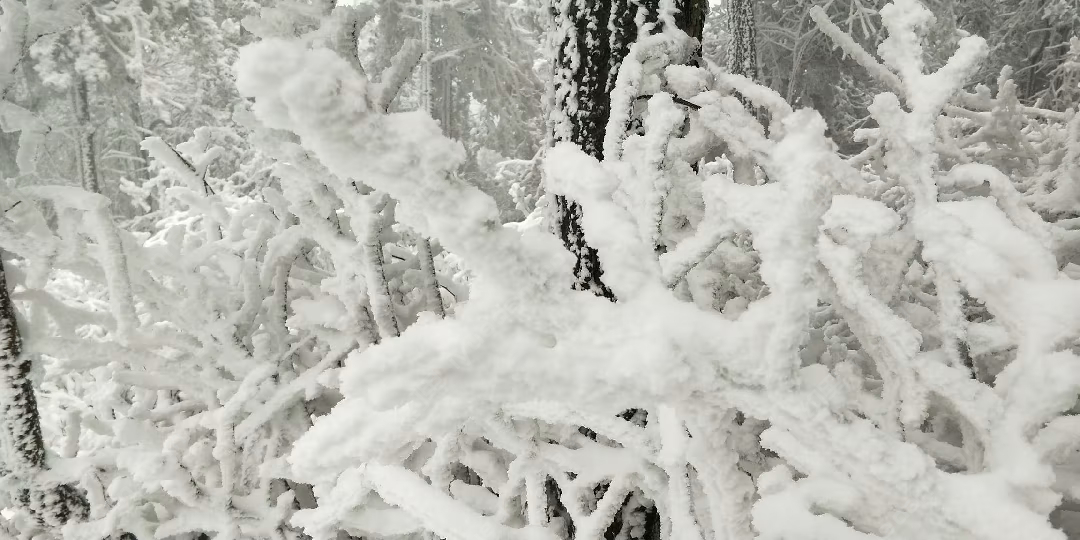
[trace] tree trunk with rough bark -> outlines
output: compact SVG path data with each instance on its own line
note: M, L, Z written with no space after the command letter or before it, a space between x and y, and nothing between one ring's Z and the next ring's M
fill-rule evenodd
M619 69L631 46L642 35L659 31L659 0L562 0L553 6L555 50L553 93L555 99L549 117L553 142L571 142L596 159L604 160L603 146L607 123L611 113L610 95L615 86ZM565 247L575 256L574 289L588 291L615 302L615 295L602 281L603 272L597 251L586 243L581 221L581 209L578 203L558 195L555 199L559 235ZM654 504L640 496L640 490L631 490L604 534L605 539L658 540L660 536L660 517ZM675 20L680 29L700 41L708 8L707 0L676 0ZM549 478L545 485L548 520L559 524L564 538L575 538L576 529L560 500L558 479ZM631 410L623 414L624 418L646 420L645 411ZM602 483L594 488L593 495L598 501L608 491L609 485ZM580 432L593 437L591 430L581 426Z
M727 59L727 68L731 73L743 76L753 81L757 81L759 77L757 37L754 0L729 0L728 9L728 27L731 37L731 41ZM752 104L742 96L737 94L739 98L748 109L752 109Z
M754 81L759 79L757 56L757 41L755 17L753 0L729 0L728 9L728 26L732 38L728 55L728 69L731 73L744 76ZM755 184L757 180L754 164L747 158L728 157L732 158L733 174L736 182L743 184ZM736 94L745 107L751 112L754 108L752 103L742 95ZM767 118L758 116L762 123L767 128Z
M612 18L612 3L604 0L569 0L557 2L554 7L555 29L559 41L556 45L554 81L555 102L550 115L555 142L570 141L598 160L603 160L603 139L610 110L609 85L614 79L612 75L618 68L629 44L637 37L637 27L627 28L627 23L633 24L633 19L627 16L628 9L616 9ZM592 291L599 296L614 300L614 294L602 281L602 271L597 251L586 243L581 222L581 209L577 203L562 196L556 196L559 235L564 245L575 257L575 289ZM623 2L616 2L618 8L629 7Z
M71 92L77 127L78 160L82 187L88 191L95 193L100 193L99 175L95 145L95 129L91 122L89 107L89 94L88 85L84 77L76 72L73 77Z
M599 160L603 159L603 143L610 110L610 93L614 86L620 66L631 45L642 33L658 31L659 0L564 0L556 3L553 9L555 23L554 102L549 116L554 142L568 141L578 145L583 151ZM558 196L556 200L559 235L567 249L575 255L575 289L590 291L614 301L614 293L603 283L603 273L597 252L586 242L581 222L581 210L577 202ZM700 40L709 6L705 0L677 0L676 24L691 36Z
M706 0L676 0L675 4L678 10L675 19L679 28L698 41L698 47L694 54L694 63L699 64L701 56L701 46L704 34L704 25L710 9L710 3Z
M39 474L46 470L46 453L42 437L40 417L30 375L32 365L30 356L24 354L15 309L8 291L4 266L0 261L0 410L4 439L3 472L13 477L19 485L26 486L19 489L16 498L43 526L55 528L62 526L72 519L85 519L88 512L88 505L83 495L71 485L43 485L38 482Z
M728 14L729 18L729 31L732 37L728 58L728 68L730 72L755 80L758 80L757 46L756 42L757 38L753 0L729 0Z

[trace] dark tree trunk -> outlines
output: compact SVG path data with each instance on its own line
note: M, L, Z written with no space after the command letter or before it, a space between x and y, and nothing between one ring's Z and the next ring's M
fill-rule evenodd
M568 141L578 145L583 151L599 160L603 159L603 144L607 122L610 115L610 95L622 62L639 33L638 14L642 13L645 24L657 24L659 9L659 0L571 0L555 4L553 11L557 30L562 32L556 52L554 90L555 100L551 116L555 142ZM614 301L615 295L602 281L603 272L596 250L586 243L581 223L581 210L577 203L559 195L556 199L559 235L567 249L575 255L575 290L587 290ZM700 40L709 6L706 0L677 0L676 22L683 31Z
M16 314L6 284L6 274L0 261L0 315L0 387L2 394L0 405L11 441L12 455L7 456L6 465L17 474L21 471L33 471L43 467L45 455L40 426L39 414L29 375L31 366L30 360L22 354L21 336L16 321Z
M134 136L133 155L136 159L133 166L133 181L142 187L151 180L150 169L151 160L148 153L141 148L141 141L148 136L148 131L143 122L141 104L139 100L139 83L128 76L127 81L131 86L133 93L128 112L132 123L132 132Z
M621 64L641 32L636 21L642 20L658 31L659 0L570 0L556 3L553 12L559 39L554 64L554 102L550 117L554 142L572 142L595 159L604 160L603 144L611 108L610 94L614 87ZM585 242L581 220L581 208L576 202L557 195L556 202L559 235L565 247L575 255L575 289L591 291L614 302L615 296L602 280L603 273L597 251ZM604 535L607 539L656 540L660 537L659 516L654 505L640 497L628 497L622 510L618 512ZM708 8L708 0L676 0L676 23L682 30L700 41ZM548 478L545 484L548 520L556 522L561 534L572 539L576 530L559 498L560 490L557 479ZM602 483L595 487L593 495L597 500L608 490L608 484ZM639 411L626 411L624 418L638 417ZM590 436L591 431L582 426L581 432ZM639 412L644 423L644 411Z
M690 36L698 41L698 47L694 54L694 64L700 63L701 51L701 46L704 34L704 25L709 12L710 6L707 0L676 0L675 3L679 10L675 17L677 26Z
M570 0L555 4L554 13L557 29L563 32L556 52L554 91L556 98L552 112L555 142L568 141L579 146L583 151L599 160L603 160L603 141L610 110L609 86L619 66L628 46L637 36L636 26L626 27L635 23L629 9L615 9L616 32L612 33L609 25L612 3L604 0ZM581 222L581 208L575 202L558 195L556 200L560 237L565 247L575 255L575 289L592 291L599 296L614 300L614 294L602 281L602 272L597 251L586 243ZM617 8L629 7L627 0L616 0Z
M84 77L76 72L73 77L72 88L72 99L76 120L78 124L77 131L78 157L82 187L88 191L95 193L100 193L99 176L95 146L95 130L90 118L88 85Z
M730 0L729 7L729 28L732 38L731 46L728 57L728 69L732 73L744 76L754 81L759 78L757 58L756 29L753 0Z
M16 314L7 286L4 265L0 261L0 412L5 433L9 441L9 452L3 456L5 472L24 486L17 495L17 499L43 526L58 527L73 519L84 519L89 511L86 499L73 487L68 485L36 486L36 476L46 468L45 451L41 430L40 417L30 376L31 358L22 352L21 336L18 328Z
M754 0L729 0L728 9L729 29L732 39L728 55L728 68L731 73L744 76L755 82L759 79L757 57L757 43ZM753 184L757 182L754 163L744 158L732 158L733 171L736 182L746 184ZM754 105L743 96L737 93L735 94L749 111L754 112ZM758 119L768 131L768 118L758 110Z

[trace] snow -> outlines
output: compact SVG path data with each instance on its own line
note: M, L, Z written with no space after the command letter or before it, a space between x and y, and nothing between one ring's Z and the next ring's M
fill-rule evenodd
M119 220L122 200L67 185L43 185L37 142L47 134L36 112L0 101L2 129L20 132L19 178L0 182L4 288L0 293L0 451L0 533L31 539L163 538L270 539L410 538L553 540L679 540L826 539L1059 540L1075 534L1080 426L1075 416L1080 387L1080 294L1074 226L1077 117L1021 104L1007 72L995 92L965 90L991 49L981 37L961 36L944 62L929 62L924 38L934 29L932 12L914 0L896 0L879 11L887 36L873 56L816 7L808 14L822 32L885 86L868 108L877 126L857 133L866 148L853 157L841 154L821 112L795 106L758 81L747 34L734 71L688 64L695 45L676 25L676 2L661 2L654 26L639 2L636 28L608 28L590 5L556 4L550 147L532 160L506 161L494 150L450 138L425 105L416 111L418 87L430 92L437 21L458 7L426 8L424 45L403 35L372 65L362 37L392 14L379 7L281 2L243 20L254 40L240 49L234 67L242 129L227 137L208 125L177 144L175 129L141 139L156 175L137 189L155 209L143 220ZM27 27L69 31L73 3L31 4L0 0L0 91L32 49L55 69L60 40L22 43ZM610 298L575 289L574 256L548 227L559 196L580 208L578 247L595 249ZM466 179L469 160L503 161L498 182ZM192 16L216 27L218 5L192 0ZM629 45L589 80L604 47ZM84 63L94 72L103 61L91 34ZM500 203L484 192L503 181L516 192ZM141 14L141 4L120 1L108 13Z

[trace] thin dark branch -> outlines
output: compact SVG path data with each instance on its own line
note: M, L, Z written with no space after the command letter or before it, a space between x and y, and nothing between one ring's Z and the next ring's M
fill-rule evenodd
M671 97L674 102L678 104L686 106L694 110L699 110L703 107L701 106L683 99L673 95ZM654 96L651 94L636 97L638 100L647 99Z

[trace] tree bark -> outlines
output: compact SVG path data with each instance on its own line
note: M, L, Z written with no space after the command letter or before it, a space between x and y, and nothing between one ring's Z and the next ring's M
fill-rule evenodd
M728 68L730 72L747 77L752 80L757 80L759 76L758 72L755 18L753 0L729 0L729 28L732 38L731 46L728 57Z
M728 10L729 22L729 29L732 39L728 55L728 68L731 73L744 76L753 81L758 80L757 46L756 27L753 0L729 0ZM757 182L754 165L748 158L729 156L732 162L733 175L736 182L751 185ZM742 95L735 93L746 108L753 113L754 108L752 103ZM762 125L767 128L767 118L759 116Z
M675 17L676 23L679 28L698 41L698 47L694 54L694 64L700 63L702 42L704 35L704 29L705 21L709 13L710 5L707 0L676 0L675 2L678 12Z
M603 143L611 106L610 93L614 88L619 68L631 45L642 34L650 30L657 31L659 0L568 0L555 3L553 10L557 39L554 67L554 104L549 118L553 132L553 142L572 142L597 160L603 160ZM603 272L597 252L586 242L581 222L581 209L576 202L557 195L556 207L559 235L565 247L575 255L575 289L589 291L614 301L615 295L602 281ZM700 41L708 8L706 0L677 0L676 24L682 30ZM645 26L639 27L637 21L642 21Z
M555 51L553 92L555 99L549 118L553 142L571 142L599 161L604 159L603 146L607 123L611 113L610 93L614 90L619 69L632 44L644 34L659 31L659 0L565 0L554 3L553 12L557 42ZM602 281L603 272L597 251L586 243L581 222L581 208L577 203L562 196L555 198L559 235L565 247L575 256L573 289L589 291L615 302L616 296ZM656 540L660 537L659 516L656 506L631 492L604 534L605 539ZM675 20L680 29L700 41L708 8L708 0L676 0ZM547 520L558 523L562 536L575 538L576 528L562 504L557 479L548 478L545 483ZM599 500L610 486L602 482L593 489L593 496ZM636 417L638 410L624 412L624 418ZM587 435L592 432L583 426L580 431Z
M74 519L85 519L89 506L82 494L70 485L37 486L36 477L46 469L45 449L42 437L39 412L30 376L31 358L24 354L14 306L8 291L4 266L0 260L0 408L5 438L8 442L4 458L4 472L12 476L23 486L15 498L44 526L59 527Z
M89 107L89 96L88 85L85 79L80 73L73 74L72 91L73 106L77 123L78 158L82 187L88 191L95 193L100 193L99 176L95 146L95 129L91 122Z
M556 3L553 9L556 29L560 34L555 57L554 102L551 114L555 142L573 142L589 155L603 160L603 141L610 110L609 87L626 51L637 35L636 24L632 30L625 25L634 23L627 15L629 4L625 0L616 2L615 16L612 21L611 2L600 0L569 0ZM615 295L602 281L602 270L597 251L586 243L581 222L581 209L577 203L562 196L556 196L559 235L565 247L575 256L574 289L590 291L614 301ZM613 32L609 22L615 23Z

